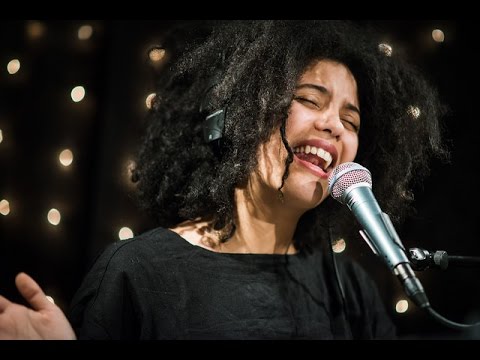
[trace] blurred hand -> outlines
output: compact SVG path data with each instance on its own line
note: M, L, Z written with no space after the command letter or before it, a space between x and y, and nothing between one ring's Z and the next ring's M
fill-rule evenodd
M19 291L32 307L32 309L26 307L12 302L0 295L0 339L35 340L71 340L76 339L75 333L62 310L48 299L40 287L31 277L24 273L19 273L14 280Z

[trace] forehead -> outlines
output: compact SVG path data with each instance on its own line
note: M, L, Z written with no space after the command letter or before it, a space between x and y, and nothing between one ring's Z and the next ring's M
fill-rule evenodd
M309 83L326 87L328 91L334 94L342 93L350 97L357 98L357 84L354 76L347 66L339 62L331 60L324 59L322 60L318 60L309 65L300 78L299 84Z
M343 64L333 60L324 59L320 60L317 60L311 63L305 70L300 79L307 77L321 77L327 79L334 77L338 77L355 82L355 79L349 68Z

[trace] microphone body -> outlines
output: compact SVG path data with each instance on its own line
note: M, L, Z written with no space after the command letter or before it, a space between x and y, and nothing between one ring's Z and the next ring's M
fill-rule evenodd
M371 248L374 253L383 258L389 268L393 271L400 263L408 263L409 261L405 254L405 250L399 239L397 234L387 214L383 213L378 204L371 189L370 185L363 183L358 186L356 186L345 191L345 203L355 216L357 220L362 226L363 230L361 235Z
M396 275L402 284L408 296L421 308L430 306L423 288L413 271L405 249L388 215L382 211L372 191L371 174L367 169L356 163L350 162L339 165L331 174L329 180L329 190L333 198L345 205L350 209L363 229L359 232L375 254L383 259L392 272Z

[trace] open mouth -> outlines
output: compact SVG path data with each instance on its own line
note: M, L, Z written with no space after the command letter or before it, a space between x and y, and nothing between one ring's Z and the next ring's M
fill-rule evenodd
M303 145L292 148L295 156L301 160L308 162L316 166L326 173L332 169L334 157L331 153L319 147L308 145Z

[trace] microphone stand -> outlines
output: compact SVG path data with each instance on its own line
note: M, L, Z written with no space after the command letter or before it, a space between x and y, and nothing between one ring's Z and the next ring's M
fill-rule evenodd
M466 256L448 255L447 252L442 250L432 251L416 247L416 248L408 248L407 256L411 262L413 270L418 271L425 270L431 267L438 267L443 270L447 269L450 266L473 268L471 267L480 267L480 257Z
M451 265L458 267L470 268L475 267L480 267L480 257L466 256L448 255L446 251L440 250L434 251L430 251L420 248L409 248L406 255L409 260L410 260L412 269L416 271L425 270L431 267L438 267L443 270L447 269ZM480 329L480 322L469 324L458 323L450 320L437 313L431 306L424 308L431 316L444 325L456 330Z

